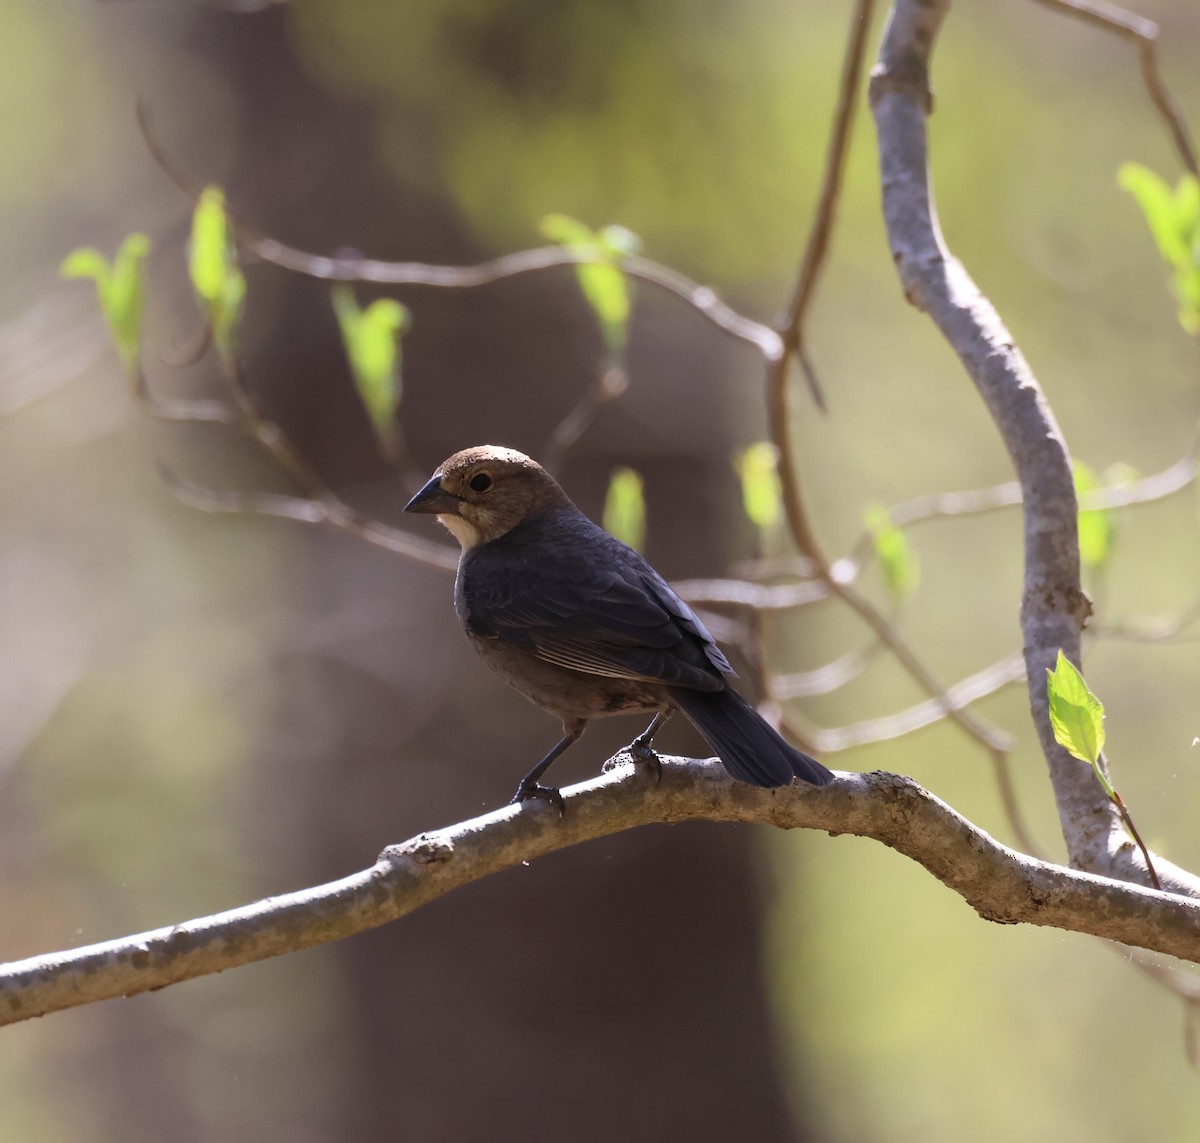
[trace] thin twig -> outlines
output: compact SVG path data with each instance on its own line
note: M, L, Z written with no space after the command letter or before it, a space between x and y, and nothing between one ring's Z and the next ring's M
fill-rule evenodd
M828 694L846 685L861 674L882 652L884 646L879 639L872 639L823 666L806 671L775 676L772 691L781 700L792 700L797 698Z
M1013 481L975 490L935 493L901 502L888 509L889 519L898 527L907 527L935 519L984 514L1022 505L1020 484ZM1166 469L1119 486L1103 487L1079 495L1079 511L1111 510L1160 501L1185 490L1196 483L1200 442L1194 442L1188 452ZM850 549L847 559L855 566L874 549L873 533L864 529Z
M628 376L623 369L614 366L605 369L585 391L580 399L552 432L542 456L543 467L553 474L557 475L568 452L597 417L604 407L621 396L628 387Z
M1112 793L1112 799L1127 830L1139 849L1145 862L1148 874L1155 889L1161 890L1162 886L1150 854L1133 822L1132 818L1119 793L1113 788Z
M236 353L220 354L222 372L233 396L237 410L251 434L306 494L315 500L330 502L336 500L323 478L302 456L280 425L264 416L250 390L239 358Z
M1200 177L1196 154L1186 122L1178 104L1162 80L1157 58L1158 25L1146 18L1100 0L1035 0L1041 5L1081 20L1134 43L1139 53L1143 78L1151 100L1165 121L1183 165L1195 176Z
M1113 621L1089 625L1088 633L1097 637L1122 639L1139 642L1158 643L1171 641L1200 616L1200 598L1178 612L1160 617L1136 620Z
M938 696L921 702L895 714L819 731L817 748L826 752L835 752L857 746L901 737L937 722L957 711L961 712L972 703L1024 678L1024 662L1020 652L1016 652L942 690ZM1005 735L1003 741L996 743L1001 750L1008 750L1011 744Z
M159 475L175 497L189 507L211 513L254 514L331 527L387 551L403 555L425 565L452 571L458 566L458 552L447 546L424 540L366 517L333 496L323 501L277 494L211 490L186 481L160 465Z
M833 126L828 141L825 165L817 208L810 229L796 285L788 311L783 337L785 352L796 355L815 402L824 412L826 403L820 382L807 352L804 337L804 322L828 254L856 109L860 99L867 38L874 9L874 0L856 0L852 13L850 39L844 56Z
M927 694L944 705L951 718L990 752L1008 749L1008 736L979 718L947 701L945 688L894 626L867 598L835 572L817 537L804 500L801 478L792 442L788 352L779 357L767 359L767 395L770 436L776 448L785 518L795 546L812 564L815 577L862 618ZM819 207L813 230L828 229L835 202L853 102L852 91L839 102L839 117L835 122L835 131L845 136L840 147L831 146L826 177L830 201L827 207ZM824 239L810 241L814 265L809 265L807 257L792 309L802 319L825 248ZM853 57L862 50L863 27L855 23L843 68L842 92L848 93L848 77L857 73Z
M832 592L826 583L816 580L794 584L767 585L746 580L726 579L695 579L675 582L672 586L682 598L694 605L714 605L721 604L745 606L759 611L785 610L807 605L831 598Z
M150 389L145 375L140 366L132 376L132 390L136 401L141 409L154 419L171 422L194 422L220 424L235 427L239 424L238 413L222 401L203 399L159 399Z
M263 260L304 275L326 280L458 289L477 288L527 273L609 259L608 255L556 246L537 248L508 254L473 266L451 266L414 262L389 262L361 257L355 254L333 257L311 254L263 235L227 207L227 214L240 244ZM620 268L632 277L656 286L684 301L710 323L736 339L756 348L769 361L782 356L783 344L779 334L768 326L741 314L720 300L710 287L704 286L671 268L636 254L620 259ZM177 164L156 135L149 101L140 98L137 105L138 122L147 148L158 165L188 198L197 200L201 185Z

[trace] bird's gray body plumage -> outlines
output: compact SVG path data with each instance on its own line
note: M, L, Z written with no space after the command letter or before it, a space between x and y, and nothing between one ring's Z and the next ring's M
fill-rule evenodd
M501 537L463 550L455 590L455 606L468 637L488 666L534 703L561 718L568 733L578 732L590 718L626 712L680 709L708 741L734 777L759 786L785 786L795 775L820 786L833 778L825 768L784 741L725 680L735 673L717 644L693 611L640 555L597 526L568 501L530 516Z

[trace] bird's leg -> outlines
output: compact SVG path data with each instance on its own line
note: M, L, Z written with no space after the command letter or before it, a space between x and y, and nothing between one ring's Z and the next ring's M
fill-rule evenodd
M657 780L661 780L662 770L661 762L651 745L653 737L670 716L672 711L668 709L657 713L644 731L631 741L627 749L636 762L650 766L654 771Z
M578 720L569 724L564 722L564 736L551 749L522 779L510 804L519 804L532 799L542 799L558 807L560 815L564 812L564 802L557 787L541 785L538 780L555 760L560 755L580 737L586 725L586 720Z

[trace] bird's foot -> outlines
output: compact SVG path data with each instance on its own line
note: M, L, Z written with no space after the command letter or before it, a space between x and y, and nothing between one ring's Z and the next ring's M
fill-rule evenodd
M626 749L636 764L649 768L654 774L656 782L660 782L663 768L660 758L647 741L643 741L644 736L640 736L632 741Z
M539 800L547 802L557 808L561 817L565 812L565 806L564 801L558 788L539 784L535 781L523 780L509 804L519 804L532 800Z

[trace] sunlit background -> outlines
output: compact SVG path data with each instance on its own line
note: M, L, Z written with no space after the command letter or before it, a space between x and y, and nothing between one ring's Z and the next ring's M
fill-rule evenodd
M340 536L264 518L201 515L171 498L155 464L213 488L289 489L271 463L220 427L155 425L136 409L86 284L59 281L57 265L77 245L111 251L135 228L153 237L146 367L162 393L218 394L213 359L182 365L201 330L183 267L190 204L152 160L135 124L135 97L148 98L163 144L196 180L221 183L248 224L303 249L455 264L539 244L538 221L550 211L631 228L646 250L768 322L786 305L816 193L848 18L845 5L599 0L297 0L245 15L181 2L49 0L0 8L0 739L0 960L65 948L201 915L366 867L383 845L500 805L559 728L488 675L467 650L451 610L449 577ZM1200 1077L1187 1065L1181 1003L1099 942L1055 931L990 925L905 858L865 840L701 825L646 830L559 855L471 887L379 933L149 995L71 1011L0 1031L0 1139L17 1141L646 1140L1193 1140L1200 1117ZM1045 389L1074 453L1100 471L1118 461L1155 473L1188 451L1200 412L1198 346L1178 328L1164 269L1115 170L1134 159L1174 180L1179 163L1144 94L1132 47L1030 3L957 5L936 52L932 163L946 237L999 308ZM253 264L243 342L254 392L347 501L395 523L411 480L457 448L490 440L538 454L600 368L602 344L568 269L465 292L399 291L415 318L404 344L403 464L383 463L350 386L325 285ZM854 543L868 505L1009 480L1006 453L957 360L899 291L881 226L873 129L860 115L831 263L809 326L830 415L795 394L806 491L830 553ZM670 579L715 574L752 554L731 456L764 435L761 362L680 304L641 286L630 345L630 390L588 429L561 469L567 489L594 515L617 464L645 475L649 556ZM1085 663L1105 705L1114 778L1151 845L1186 867L1200 868L1197 643L1095 642ZM1019 648L1020 520L1014 510L913 528L923 578L900 623L940 677L957 680ZM1169 615L1194 602L1200 545L1194 489L1123 515L1112 565L1092 591L1107 619ZM825 758L833 767L908 773L1002 840L1012 842L986 754L952 725ZM1063 846L1021 687L984 700L978 711L1015 735L1014 778L1033 833L1056 856ZM766 637L776 670L812 669L867 640L860 622L827 604L771 620ZM1149 0L1138 9L1161 22L1163 71L1195 125L1200 122L1200 10L1186 0ZM843 690L797 707L825 727L890 713L924 697L886 657ZM560 781L584 778L636 728L598 725L561 764ZM667 748L699 750L686 728L670 727ZM864 586L887 604L877 571Z

